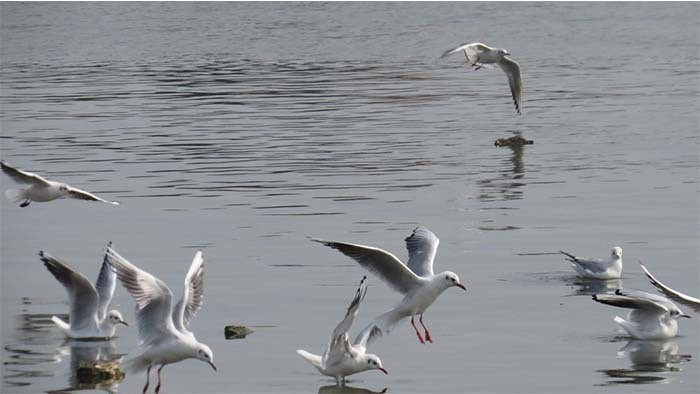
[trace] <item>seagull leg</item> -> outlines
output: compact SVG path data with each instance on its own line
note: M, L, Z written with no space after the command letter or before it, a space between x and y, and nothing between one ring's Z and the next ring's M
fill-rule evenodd
M147 371L147 380L145 385L142 391L142 394L144 394L146 393L149 386L149 382L151 366L149 364Z
M21 205L20 203L20 207L25 207L29 205L31 201L32 200L26 199Z
M414 322L414 316L412 315L411 319L411 323L413 327L414 328L420 342L420 343L425 344L425 342L422 336L419 331Z
M161 386L161 370L163 369L164 365L161 365L158 369L157 371L158 381L157 385L155 389L155 393L158 394L160 390Z
M424 324L423 321L423 314L421 314L420 317L419 321L425 331L425 340L431 343L433 342L428 329L427 328Z

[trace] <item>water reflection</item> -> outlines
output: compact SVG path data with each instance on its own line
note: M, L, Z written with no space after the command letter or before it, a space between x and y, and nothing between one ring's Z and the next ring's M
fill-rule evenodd
M389 388L385 388L380 391L373 391L368 389L355 387L346 385L327 385L319 388L318 393L321 394L382 394L387 392Z
M484 202L493 201L505 201L522 199L523 191L519 189L527 183L518 181L524 178L525 172L523 158L524 149L522 145L510 145L506 147L511 150L511 156L503 161L498 176L486 179L482 179L477 182L481 190L479 196L479 200ZM521 137L521 133L516 131L515 135Z
M604 280L589 279L576 276L574 276L566 280L568 286L574 290L573 295L589 295L613 292L618 289L622 289L622 279Z
M632 364L629 369L618 369L600 370L611 379L602 385L635 384L660 383L666 383L672 378L664 373L669 372L679 372L682 370L676 365L681 363L690 361L692 356L680 354L678 345L673 339L653 341L651 340L631 340L622 348L617 353L618 357L623 357L627 356Z
M116 393L120 382L111 379L102 381L86 381L79 376L78 372L78 368L85 363L90 363L98 361L118 361L122 358L122 354L117 354L115 346L112 341L79 341L67 340L64 345L56 349L60 356L70 355L70 374L67 388L50 391L55 393L79 390L102 390L111 393Z

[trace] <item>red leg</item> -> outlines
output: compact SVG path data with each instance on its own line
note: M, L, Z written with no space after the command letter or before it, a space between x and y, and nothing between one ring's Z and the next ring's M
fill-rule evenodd
M157 371L158 381L157 385L155 389L155 393L158 394L160 390L161 386L161 370L163 369L164 365L161 365L158 369Z
M423 344L425 344L424 340L422 336L416 326L414 322L414 318L412 315L411 319L411 323L418 337L418 340Z
M433 342L431 338L430 334L426 326L424 325L423 320L423 314L421 314L420 317L419 321L425 331L425 340L431 343Z
M144 394L146 393L149 386L149 382L151 366L149 365L148 369L147 370L147 380L142 392L142 394Z

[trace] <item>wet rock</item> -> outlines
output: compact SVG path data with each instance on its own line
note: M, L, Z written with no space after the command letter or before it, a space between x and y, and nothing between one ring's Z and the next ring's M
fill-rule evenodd
M520 136L514 136L509 138L500 138L495 141L494 146L501 147L506 146L515 147L519 147L528 144L534 144L533 140L528 140Z
M121 382L125 376L124 372L119 368L119 364L115 362L95 361L88 362L81 362L76 371L76 377L80 383L95 384L115 384Z
M225 327L225 339L243 339L254 331L244 326L233 325L229 325Z

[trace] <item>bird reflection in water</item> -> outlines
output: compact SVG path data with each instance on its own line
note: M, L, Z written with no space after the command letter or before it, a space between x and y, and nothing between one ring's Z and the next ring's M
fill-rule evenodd
M380 391L373 391L368 389L356 387L345 385L328 385L319 387L318 394L382 394L387 392L389 388L385 388Z
M612 379L602 385L635 384L666 383L672 378L666 373L682 371L678 364L690 361L692 356L679 354L678 344L672 339L666 340L630 340L617 354L619 358L627 356L632 364L629 369L612 369L600 371Z
M566 280L567 285L575 292L571 295L589 295L605 293L611 293L618 289L622 289L622 279L602 280L582 278L579 276L573 276Z

